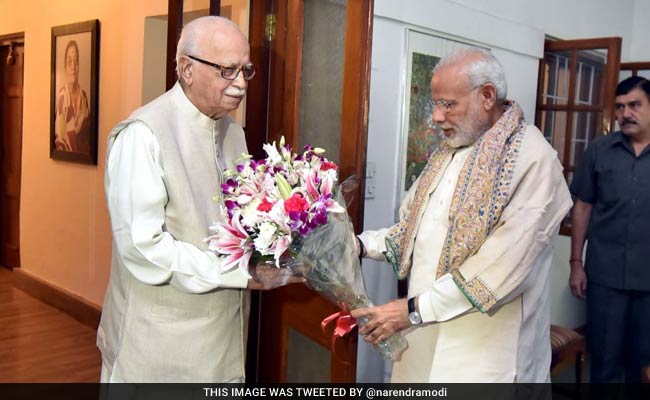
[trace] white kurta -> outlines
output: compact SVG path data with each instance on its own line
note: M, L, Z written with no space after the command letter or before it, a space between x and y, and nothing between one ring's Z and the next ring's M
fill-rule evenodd
M413 265L409 278L409 297L419 295L419 309L425 323L409 330L406 337L410 345L400 360L394 364L392 382L549 382L550 356L548 286L548 276L553 254L550 237L557 235L559 223L570 207L571 202L556 154L536 128L529 128L521 147L521 152L513 177L514 193L496 228L476 253L466 259L465 263L496 264L513 271L512 280L518 283L513 291L503 298L496 310L485 314L478 312L454 282L448 273L436 280L436 272L449 225L449 211L459 175L471 149L465 148L456 151L439 184L430 197L416 236L413 254ZM386 228L378 231L367 231L360 235L369 257L384 261ZM409 212L417 182L403 201L400 214ZM526 235L515 238L511 228L515 224ZM526 276L516 276L520 269L516 265L526 265Z

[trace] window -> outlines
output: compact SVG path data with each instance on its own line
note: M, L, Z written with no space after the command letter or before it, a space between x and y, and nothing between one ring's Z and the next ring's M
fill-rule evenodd
M621 38L603 38L565 41L561 40L547 40L545 44L544 57L540 62L536 114L536 124L549 142L556 150L563 166L566 179L570 183L573 173L589 143L598 135L608 133L614 126L614 93L618 78ZM561 234L570 234L570 212L561 227Z
M619 80L622 80L631 76L640 76L650 80L650 61L646 62L628 62L620 64L620 73Z

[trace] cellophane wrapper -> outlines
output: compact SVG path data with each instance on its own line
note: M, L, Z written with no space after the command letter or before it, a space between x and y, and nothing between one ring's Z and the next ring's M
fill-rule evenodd
M291 250L297 262L290 267L305 277L309 286L345 311L364 307L374 306L366 292L356 247L356 240L352 224L347 212L328 214L328 222L305 236L295 238L291 246ZM375 347L384 360L398 360L407 345L407 340L398 332ZM334 198L341 204L346 204L339 190ZM362 326L369 321L366 316L357 320L358 325Z

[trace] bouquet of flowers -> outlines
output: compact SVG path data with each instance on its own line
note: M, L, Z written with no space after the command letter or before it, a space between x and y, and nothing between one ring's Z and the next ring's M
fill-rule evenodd
M337 185L337 165L323 156L324 150L306 145L302 154L295 154L281 139L279 149L274 142L263 146L267 156L264 160L254 161L250 155L244 155L236 171L224 171L225 181L222 186L224 210L227 215L226 220L211 227L213 235L207 238L210 250L228 257L222 265L224 272L238 267L248 274L249 263L272 263L277 267L284 266L290 269L291 273L303 275L310 286L345 311L373 305L366 294L357 253L353 228L346 210L342 192L347 185ZM406 340L398 333L375 348L387 359L396 359L406 347ZM365 324L365 320L359 320L358 324Z
M326 224L330 213L345 213L345 209L337 202L332 199L332 190L337 178L336 170L337 166L322 156L324 150L307 146L301 155L293 154L281 139L279 152L274 143L262 145L268 157L259 161L252 160L250 155L242 154L243 163L239 164L236 171L228 170L224 172L225 181L222 185L223 201L227 214L227 221L210 228L215 234L207 239L211 250L228 256L222 266L225 272L237 266L247 273L251 257L261 260L273 259L279 268L280 258L287 250L295 237L306 235L317 227Z

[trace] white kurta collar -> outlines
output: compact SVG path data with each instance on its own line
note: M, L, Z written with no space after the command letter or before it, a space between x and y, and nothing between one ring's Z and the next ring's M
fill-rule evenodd
M178 80L171 90L172 100L181 112L187 116L189 121L193 121L193 124L199 125L199 127L212 130L218 120L215 120L204 114L192 103L184 92Z

